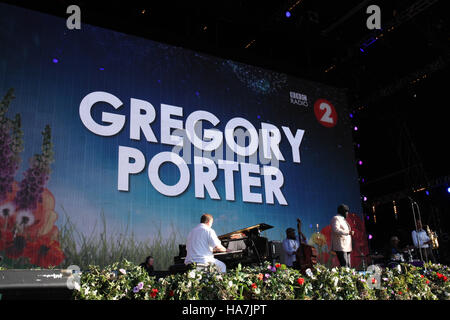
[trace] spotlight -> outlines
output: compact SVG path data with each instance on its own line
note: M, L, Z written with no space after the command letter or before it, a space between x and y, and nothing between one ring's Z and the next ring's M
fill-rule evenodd
M52 62L53 60L53 63L58 63L59 60L57 58L53 58Z
M447 190L448 193L450 193L450 187L448 187Z
M364 163L360 160L359 159L358 163L360 166Z
M288 11L286 11L285 15L287 18L291 17L291 13Z
M354 128L354 131L358 131L358 127L356 125Z
M426 190L425 193L428 197L429 195L430 194L428 190Z
M366 196L364 196L363 199L363 201L367 201L368 200Z
M353 114L351 113L349 114L350 118L353 118Z
M370 240L374 238L373 237L370 233L368 236L369 241Z

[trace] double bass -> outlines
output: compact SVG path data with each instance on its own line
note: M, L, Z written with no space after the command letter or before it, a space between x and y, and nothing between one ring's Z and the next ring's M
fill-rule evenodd
M299 238L304 240L299 247L296 252L296 260L294 266L299 269L303 274L307 268L312 268L314 264L317 264L317 251L315 247L310 245L306 244L306 238L301 231L301 220L297 217L297 229L299 236Z

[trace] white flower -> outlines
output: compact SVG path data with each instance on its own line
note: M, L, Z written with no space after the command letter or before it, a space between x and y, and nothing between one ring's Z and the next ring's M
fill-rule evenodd
M230 280L228 283L228 287L230 287L230 289L233 285L233 282Z
M305 270L305 272L308 276L312 278L313 276L313 274L310 268L309 268Z
M32 210L21 210L17 212L16 220L19 226L22 227L28 227L32 225L34 223L35 219L33 213L30 211Z
M122 268L118 270L120 271L118 272L120 272L125 275L126 274L126 270Z
M195 278L195 271L193 270L188 273L188 278Z
M0 205L0 217L6 218L11 216L15 211L15 207L13 203L11 202L7 202L7 203Z
M336 287L338 283L339 279L338 278L334 278L334 286Z

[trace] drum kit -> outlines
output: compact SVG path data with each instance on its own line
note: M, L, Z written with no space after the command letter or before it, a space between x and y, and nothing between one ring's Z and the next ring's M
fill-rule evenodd
M426 267L424 261L429 260L425 252L425 258L422 254L422 250L418 249L413 246L408 246L402 250L404 252L391 255L390 259L376 252L373 254L368 254L366 255L362 254L357 257L362 259L362 269L366 272L366 259L370 261L371 265L369 267L375 266L385 268L399 268L401 263L408 263L417 267ZM408 197L411 203L411 208L416 229L416 235L417 233L417 221L421 219L420 209L418 204L410 197ZM431 247L434 251L439 248L438 238L435 232L432 232L427 225L427 233L431 241Z
M407 246L402 253L393 254L388 262L384 256L376 252L371 254L366 255L362 254L355 257L361 258L362 262L361 269L365 271L368 269L367 264L370 263L369 267L372 266L376 266L384 269L386 267L391 269L395 268L402 263L408 263L414 266L419 267L423 267L424 263L420 258L418 251L412 246ZM404 258L407 256L407 259Z

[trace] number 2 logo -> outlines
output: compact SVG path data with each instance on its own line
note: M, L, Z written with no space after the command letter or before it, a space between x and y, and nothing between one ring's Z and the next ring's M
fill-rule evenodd
M324 126L329 128L334 127L337 123L337 114L335 109L333 105L328 101L324 99L319 99L315 102L314 107L314 112L316 117L320 124Z

